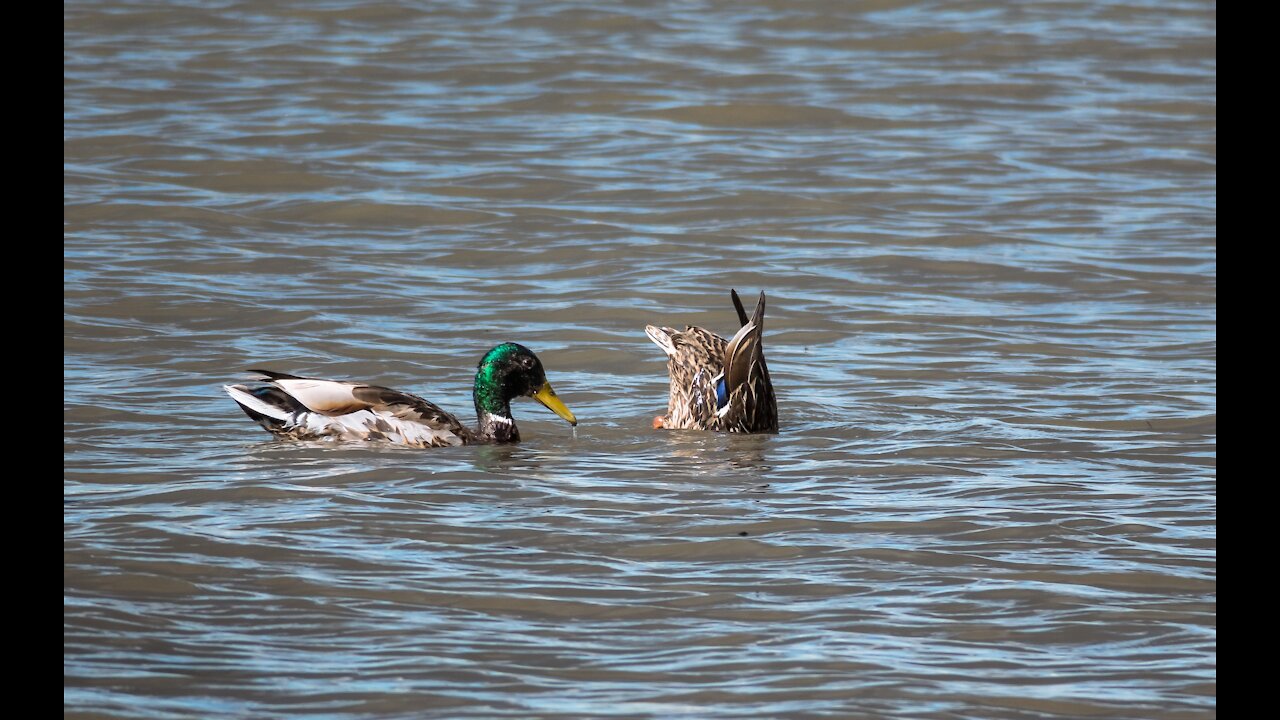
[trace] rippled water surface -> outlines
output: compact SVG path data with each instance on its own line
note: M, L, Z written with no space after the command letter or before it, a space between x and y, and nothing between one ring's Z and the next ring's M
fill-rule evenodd
M641 717L1186 718L1216 715L1216 11L1213 2L705 2L669 3L70 2L64 6L64 711L68 717ZM374 382L418 393L470 420L470 381L480 354L503 339L532 346L581 423L575 431L531 401L514 405L524 444L427 450L275 442L219 390L251 367ZM777 436L722 436L652 430L667 401L664 357L642 332L647 323L736 329L728 288L769 294L765 339L783 426Z

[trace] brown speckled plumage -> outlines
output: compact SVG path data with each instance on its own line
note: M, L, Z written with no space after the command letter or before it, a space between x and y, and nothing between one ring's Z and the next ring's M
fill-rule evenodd
M778 430L776 400L764 356L762 338L765 297L762 292L752 317L748 318L735 291L730 291L742 327L730 342L703 328L687 326L683 331L668 327L646 326L646 334L667 354L670 389L667 415L655 418L655 426L671 429L694 429L741 433L772 433ZM717 409L716 380L723 371L728 401L722 409Z

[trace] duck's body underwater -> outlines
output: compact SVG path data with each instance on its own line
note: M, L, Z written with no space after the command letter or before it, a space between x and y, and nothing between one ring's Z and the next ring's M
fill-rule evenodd
M306 378L279 372L256 370L264 384L223 386L225 391L239 404L246 414L275 436L300 440L381 441L421 448L479 443L513 443L521 438L511 413L510 400L523 396L532 397L572 425L578 424L573 413L560 401L545 376L541 362L527 347L514 343L503 343L491 349L478 364L473 393L478 425L473 429L462 424L456 417L421 397L389 388L361 383Z
M707 430L736 433L776 433L778 429L776 399L763 352L762 338L765 295L761 293L753 315L749 319L735 290L730 290L741 327L730 341L702 328L687 325L684 330L648 325L645 334L667 354L670 389L667 415L654 418L654 428Z

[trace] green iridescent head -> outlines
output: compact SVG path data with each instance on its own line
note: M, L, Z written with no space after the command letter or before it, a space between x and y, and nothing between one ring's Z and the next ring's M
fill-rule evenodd
M473 392L477 412L483 421L484 414L510 419L510 401L514 398L524 396L532 397L572 425L576 425L576 418L558 398L546 378L542 363L532 351L521 345L509 342L494 346L479 362Z

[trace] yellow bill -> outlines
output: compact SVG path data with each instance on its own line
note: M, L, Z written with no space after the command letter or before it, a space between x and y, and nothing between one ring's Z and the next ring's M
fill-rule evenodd
M543 385L531 396L560 417L568 422L572 425L576 426L577 422L576 417L564 404L558 397L549 382L544 382Z

